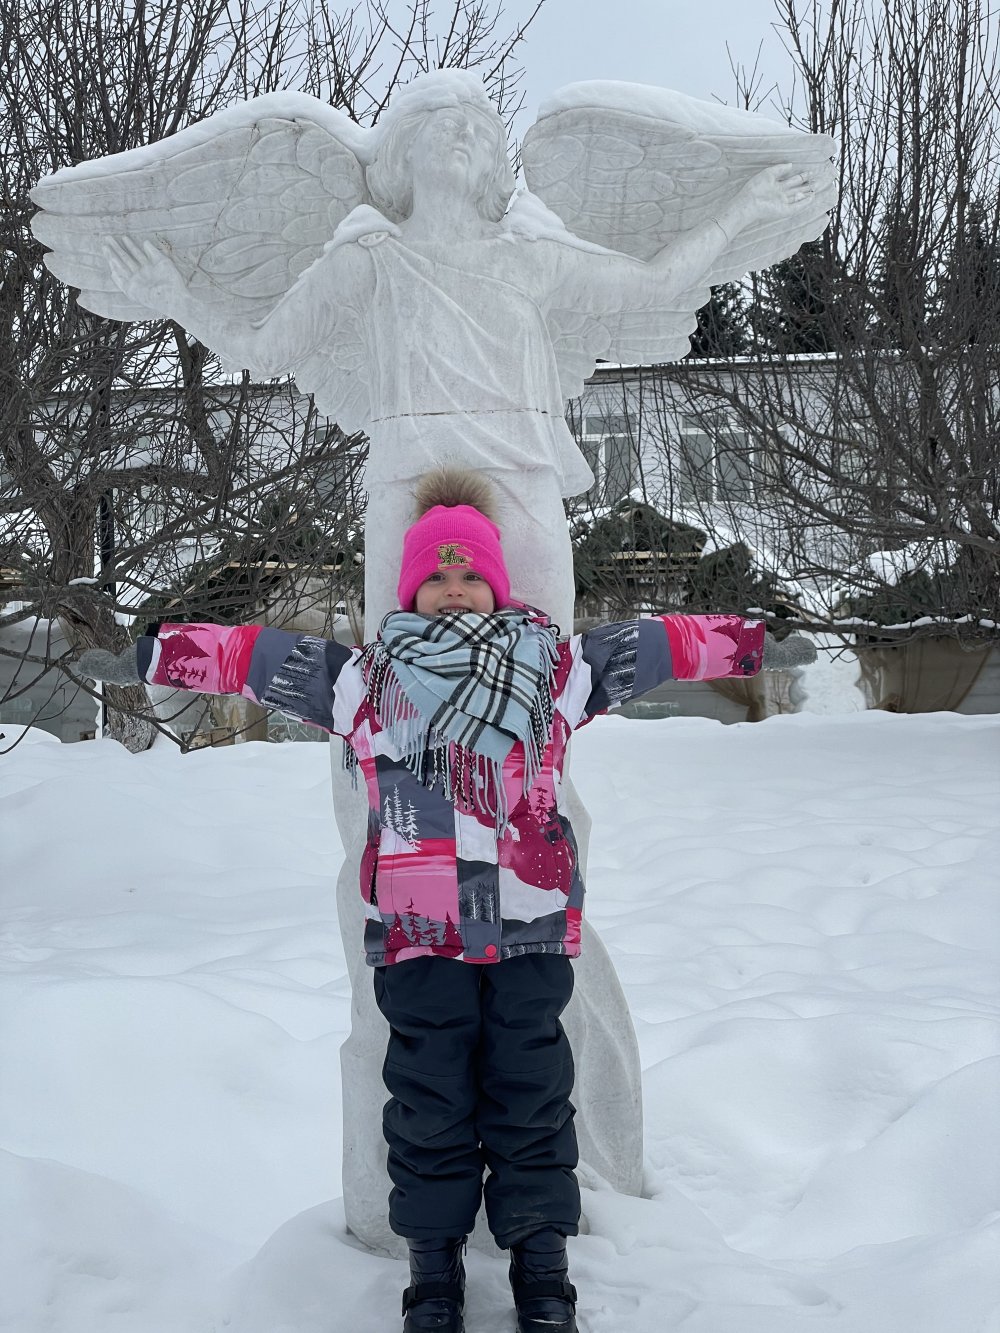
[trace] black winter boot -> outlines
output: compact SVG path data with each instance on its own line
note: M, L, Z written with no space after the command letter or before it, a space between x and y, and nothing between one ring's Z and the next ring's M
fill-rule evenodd
M517 1314L517 1333L577 1333L575 1314L577 1292L568 1279L565 1236L548 1227L511 1246L510 1278Z
M465 1281L463 1254L466 1241L464 1237L449 1239L408 1239L411 1284L403 1294L402 1311L404 1318L403 1333L465 1333L463 1316Z

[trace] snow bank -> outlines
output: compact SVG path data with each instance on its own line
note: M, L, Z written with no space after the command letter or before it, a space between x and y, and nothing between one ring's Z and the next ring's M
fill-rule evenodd
M1000 718L863 713L834 717L803 714L729 728L702 719L600 720L575 740L575 778L593 815L589 910L616 962L634 1014L644 1069L648 1198L622 1198L585 1174L587 1233L573 1243L573 1271L587 1333L807 1333L998 1333L1000 1298L995 1273L998 1207L997 850ZM0 1286L0 1326L24 1333L282 1333L373 1333L397 1326L402 1265L361 1252L346 1233L340 1194L340 1044L350 1023L347 969L335 922L334 882L342 853L331 814L326 746L249 744L181 756L168 748L133 757L111 741L66 746L33 731L0 765L3 979L0 1000L0 1185L7 1221ZM512 1326L504 1264L470 1252L469 1333Z

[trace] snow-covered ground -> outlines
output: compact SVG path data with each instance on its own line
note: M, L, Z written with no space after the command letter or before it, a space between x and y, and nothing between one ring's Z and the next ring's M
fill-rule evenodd
M576 739L575 778L593 814L589 912L615 958L635 1019L644 1068L647 1198L618 1197L591 1179L583 1197L590 1231L571 1244L586 1333L998 1333L1000 1329L998 1071L1000 717L801 714L729 727L701 719L599 720ZM403 1264L362 1252L345 1232L341 1202L339 1046L349 1023L349 990L332 889L341 853L329 806L327 746L251 744L182 756L168 746L134 758L110 741L65 746L37 731L0 761L0 891L4 911L0 1046L0 1196L3 1208L0 1326L24 1333L381 1333L398 1328ZM502 1260L470 1250L469 1333L513 1329Z

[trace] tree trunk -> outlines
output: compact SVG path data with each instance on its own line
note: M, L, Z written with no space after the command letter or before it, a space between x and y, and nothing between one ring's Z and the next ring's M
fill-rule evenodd
M140 753L150 748L156 733L155 729L148 717L150 705L143 685L105 686L108 713L103 735L120 742L130 753Z

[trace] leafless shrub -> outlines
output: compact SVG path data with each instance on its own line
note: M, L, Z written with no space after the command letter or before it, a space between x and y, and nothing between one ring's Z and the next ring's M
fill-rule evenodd
M641 406L646 446L658 431L674 475L656 503L699 507L707 523L739 530L772 551L774 571L810 589L813 621L843 633L904 638L947 635L981 643L1000 636L1000 158L997 154L1000 27L992 0L950 0L946 3L777 0L778 23L796 73L791 95L759 109L840 139L840 199L826 235L793 258L755 277L746 290L742 355L657 368L646 375ZM740 102L754 106L754 76L740 72ZM699 465L703 470L700 494L690 494Z
M379 0L331 9L301 0L190 0L182 6L141 6L126 0L40 0L32 4L1 0L0 13L0 254L0 709L43 688L39 675L62 669L87 646L122 648L136 612L168 608L172 618L288 620L316 602L319 583L331 586L330 601L356 611L365 441L344 436L285 380L261 386L223 374L214 356L169 321L124 325L90 315L42 264L42 247L31 237L29 191L40 177L61 167L156 141L240 99L286 87L313 93L365 124L376 121L394 87L431 66L472 66L482 71L508 122L520 105L519 72L511 57L527 23L505 28L502 5L455 1L437 11L425 0L396 7ZM133 749L145 748L159 725L141 687L107 691L108 730ZM12 639L13 631L37 624L45 629Z

